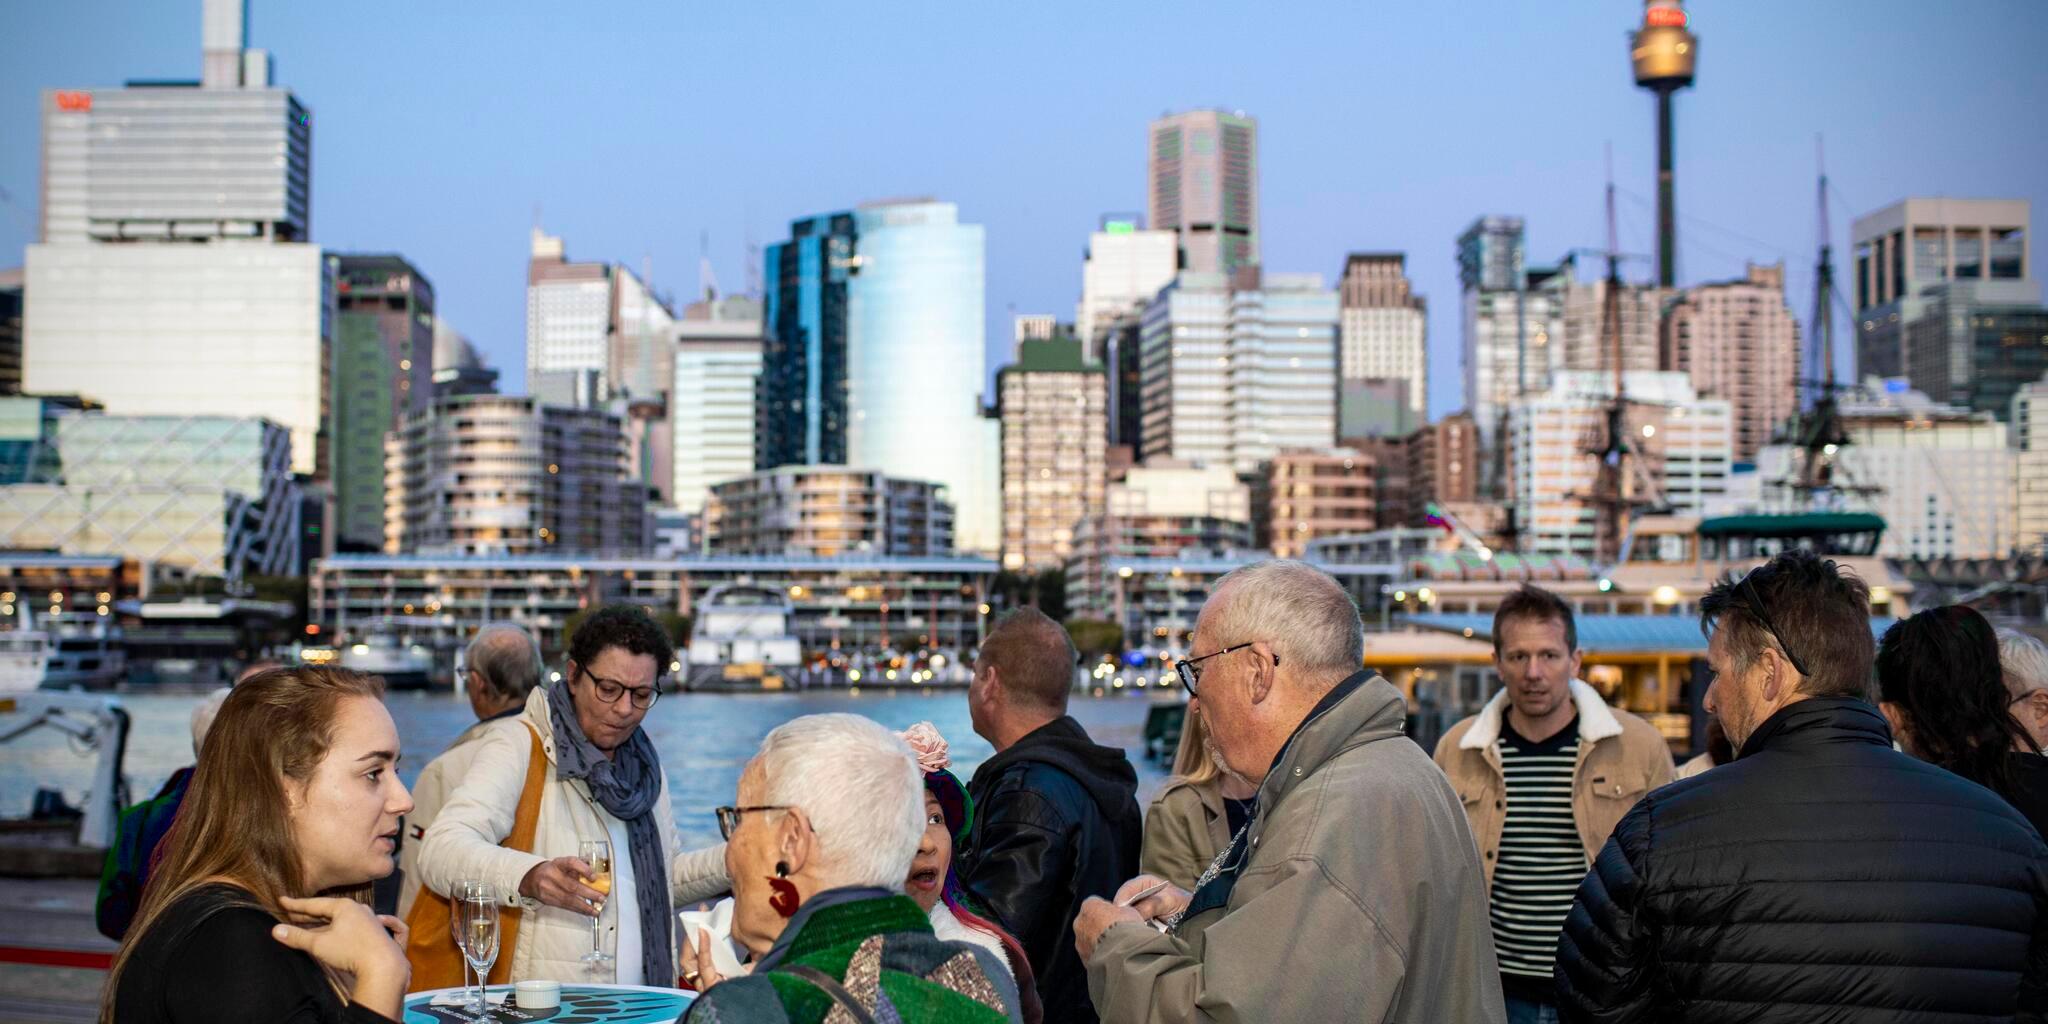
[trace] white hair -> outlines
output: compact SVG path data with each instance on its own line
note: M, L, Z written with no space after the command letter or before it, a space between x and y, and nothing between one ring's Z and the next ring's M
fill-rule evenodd
M2010 628L2000 628L1996 630L2003 678L2009 692L2015 700L2037 689L2048 688L2048 645L2029 635Z
M487 691L497 698L523 700L540 683L544 665L540 650L531 633L521 626L507 623L491 623L480 628L464 652L464 665L483 677Z
M1355 603L1333 577L1303 562L1276 558L1241 567L1223 576L1211 591L1212 596L1228 590L1227 600L1210 610L1210 634L1219 649L1251 642L1266 642L1286 665L1309 675L1349 675L1362 669L1364 649L1363 625Z
M770 731L755 757L764 789L762 803L800 808L810 820L828 879L836 885L867 885L901 891L925 830L923 778L911 749L898 734L858 714L835 713L800 716Z
M208 693L191 711L190 721L193 749L196 758L202 744L225 700L232 691L227 687L219 687Z

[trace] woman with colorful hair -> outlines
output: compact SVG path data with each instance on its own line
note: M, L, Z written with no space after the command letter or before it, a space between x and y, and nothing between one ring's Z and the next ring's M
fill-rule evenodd
M1026 1024L1040 1024L1043 1008L1036 992L1031 966L1021 945L999 925L973 909L953 867L954 845L967 834L973 819L973 803L964 786L950 770L949 743L930 722L917 723L901 735L915 753L924 776L926 828L906 883L906 893L928 912L935 935L942 939L976 944L1002 957L1017 982L1021 1014Z

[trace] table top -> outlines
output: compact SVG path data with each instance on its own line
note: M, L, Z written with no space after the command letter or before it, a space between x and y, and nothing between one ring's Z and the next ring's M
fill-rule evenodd
M676 1024L696 993L663 988L624 985L563 983L560 1007L526 1011L516 1008L516 996L492 1008L488 1019L495 1024L519 1024L530 1021L550 1021L556 1024ZM455 1024L471 1020L456 1007L430 1005L436 997L462 991L458 989L439 989L408 995L405 1001L404 1024ZM511 985L495 985L488 988L493 996L513 991Z

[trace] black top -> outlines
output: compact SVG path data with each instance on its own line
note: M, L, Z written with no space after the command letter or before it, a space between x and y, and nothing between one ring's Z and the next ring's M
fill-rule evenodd
M1228 831L1233 836L1243 829L1253 815L1255 809L1256 797L1241 799L1225 797L1224 801Z
M1098 1018L1091 1005L1085 967L1075 949L1072 923L1087 896L1112 897L1123 882L1137 875L1143 816L1136 802L1136 774L1122 749L1095 744L1072 717L1062 717L1033 731L980 766L967 786L977 809L969 837L957 856L964 885L977 900L992 909L1026 952L1048 1023L1093 1024Z
M2048 1008L2048 846L2018 812L1987 789L1891 749L1891 732L1875 707L1853 698L1809 698L1775 712L1749 737L1736 761L1650 792L1623 817L1582 884L1557 949L1559 1016L1562 1021L1779 1024L1823 1021L1903 1023L2042 1019Z
M364 1007L344 1003L312 956L279 943L270 933L278 921L257 906L248 892L225 884L198 888L175 901L140 937L130 936L135 945L120 978L114 1019L123 1024L390 1024L389 1019Z
M2015 752L2009 755L2014 764L2013 778L2015 791L2009 798L2009 802L2048 840L2048 758L2037 754Z

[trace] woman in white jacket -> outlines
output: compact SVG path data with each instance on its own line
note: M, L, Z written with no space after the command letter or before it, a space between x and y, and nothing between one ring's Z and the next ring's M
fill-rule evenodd
M727 891L722 847L682 851L665 774L640 722L659 695L658 676L674 655L662 630L637 607L611 607L592 615L571 640L567 678L530 693L518 728L496 727L478 745L471 768L425 834L418 862L422 883L443 895L467 879L491 882L505 905L523 911L515 948L510 950L512 979L590 980L594 968L619 984L673 985L676 964L673 908ZM531 852L499 846L511 834L536 734L549 764ZM579 855L584 840L610 840L613 851L613 881L609 896L585 885L592 871ZM599 946L614 959L593 965L582 960L593 946L591 917L601 920Z

